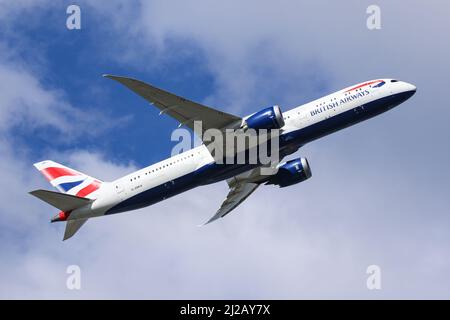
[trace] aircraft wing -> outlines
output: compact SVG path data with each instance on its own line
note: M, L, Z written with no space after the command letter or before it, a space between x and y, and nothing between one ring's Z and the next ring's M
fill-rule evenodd
M230 189L226 199L224 201L219 209L214 216L209 219L204 225L208 224L218 219L223 217L229 213L245 200L252 193L256 190L259 185L255 183L251 183L243 182L245 183L240 183L233 185Z
M208 129L214 128L219 129L230 127L234 127L241 124L242 118L208 107L173 94L146 83L135 79L125 77L110 75L104 75L104 77L117 81L136 93L161 110L160 114L167 114L180 122L180 127L184 125L194 130L194 121L202 121L202 126L203 132Z
M269 177L277 172L277 163L266 164L262 167L255 168L235 176L227 180L229 187L229 193L219 209L214 216L209 219L204 225L208 224L218 219L223 217L229 213L250 196L262 183L266 182Z

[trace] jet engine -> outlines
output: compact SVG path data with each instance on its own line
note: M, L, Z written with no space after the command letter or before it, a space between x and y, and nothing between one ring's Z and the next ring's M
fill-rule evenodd
M312 176L311 170L308 162L306 158L301 158L288 161L278 167L278 172L269 179L266 184L273 184L282 187L290 186L304 181L308 179Z
M283 127L285 123L281 110L279 106L271 106L273 107L266 108L258 112L257 112L245 119L242 127L245 129L251 128L256 130L263 129L271 130L272 129L279 129Z

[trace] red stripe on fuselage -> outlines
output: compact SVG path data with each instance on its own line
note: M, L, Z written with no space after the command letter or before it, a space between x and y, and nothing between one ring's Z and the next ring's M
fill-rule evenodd
M84 197L95 191L99 188L101 184L99 181L95 180L95 181L85 187L79 191L76 195L76 196L80 197Z
M51 181L60 177L65 176L75 176L80 174L76 172L69 169L58 167L49 167L42 170L41 171L44 176L50 181Z
M352 91L368 85L370 85L381 81L383 80L375 80L377 81L373 81L362 84L357 86L345 91L346 92Z

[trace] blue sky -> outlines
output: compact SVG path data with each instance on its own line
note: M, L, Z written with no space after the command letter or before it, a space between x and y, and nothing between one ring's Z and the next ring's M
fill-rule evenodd
M448 5L441 1L397 3L378 1L382 15L382 30L371 31L366 28L366 9L373 1L273 1L221 2L212 7L208 1L108 1L81 1L82 30L70 31L65 28L66 8L73 1L0 1L0 171L4 193L0 198L0 298L448 298L450 237L448 231L450 163L447 95L450 45L446 38ZM48 157L107 181L169 156L174 143L169 138L178 123L161 115L139 97L113 81L100 77L105 73L135 77L191 99L241 116L274 104L289 109L351 84L382 77L398 78L416 84L419 92L407 103L379 117L310 144L296 154L309 158L314 178L287 189L261 188L231 215L207 228L196 227L214 213L227 193L226 184L203 187L138 212L90 220L75 238L61 243L63 225L47 223L55 211L26 193L36 188L51 188L31 165ZM372 264L381 266L383 290L367 291L365 268ZM65 287L67 265L78 264L82 271L82 291L72 291Z
M112 128L106 129L96 136L83 133L83 139L57 139L58 150L66 150L80 148L87 150L100 150L113 160L134 161L141 166L165 157L170 151L171 146L170 139L160 139L160 137L169 137L176 123L164 117L156 117L157 111L147 107L143 100L116 84L101 77L104 73L131 75L148 81L198 100L202 100L214 86L214 79L202 64L202 52L195 45L185 48L185 43L179 44L168 39L167 50L180 52L176 57L162 61L164 66L153 68L151 72L146 68L130 70L127 65L121 65L111 58L110 53L103 54L115 36L108 33L108 29L101 26L103 19L93 10L82 11L82 30L69 32L65 27L65 11L70 2L66 2L40 7L36 14L47 19L25 23L30 15L24 14L24 19L13 20L19 26L12 32L6 32L4 40L11 47L20 50L14 58L23 60L31 64L30 68L36 68L40 79L48 89L63 90L64 98L78 110L88 113L93 112L100 122L104 119L108 119L114 127L118 125L121 133L108 138ZM48 142L55 133L49 127L38 131L20 130L16 132L21 138L41 147L30 150L37 159L44 157L47 152ZM140 143L147 141L151 136L156 143L146 148L139 147ZM152 52L148 49L141 59L152 59ZM107 37L108 42L96 41ZM64 12L62 17L56 13Z

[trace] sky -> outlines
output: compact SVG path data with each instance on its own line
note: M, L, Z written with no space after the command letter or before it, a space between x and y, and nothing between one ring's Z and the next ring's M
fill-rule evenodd
M450 171L448 90L450 69L450 43L448 39L450 4L444 1L267 1L109 1L0 0L0 213L0 299L95 299L416 299L450 299ZM61 242L65 225L48 223L57 210L28 195L29 190L52 188L31 164L49 158L108 182L166 157L176 144L169 137L178 124L123 87L101 76L106 73L135 77L190 99L241 116L278 103L284 111L361 81L380 78L397 78L417 85L417 94L402 105L375 118L306 145L291 157L307 157L314 173L312 179L285 189L264 185L228 217L202 228L197 226L213 215L227 194L226 182L201 187L139 211L91 219L71 240ZM66 29L67 7L73 2L81 7L81 30ZM366 8L374 3L381 8L381 30L368 30ZM81 290L69 290L66 285L68 265L80 266ZM368 290L366 269L375 264L381 271L381 290Z

